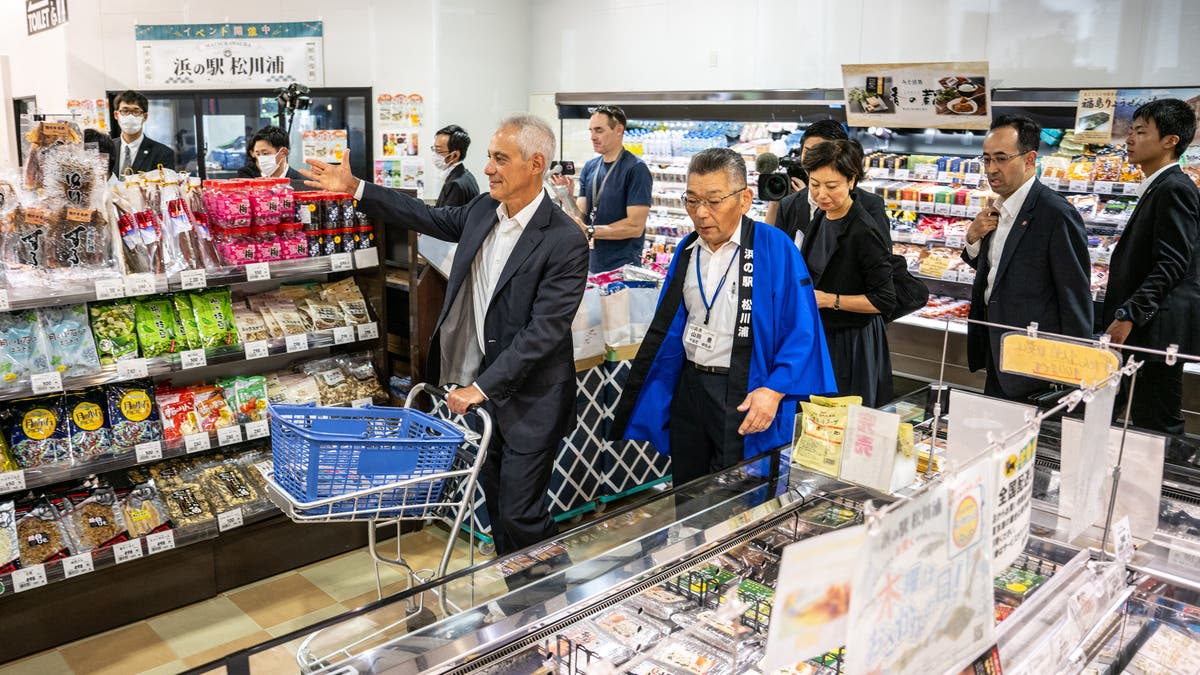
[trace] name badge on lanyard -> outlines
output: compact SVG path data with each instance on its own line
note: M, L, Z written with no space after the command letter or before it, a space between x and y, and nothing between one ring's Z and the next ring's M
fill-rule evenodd
M596 177L592 178L592 206L588 216L588 223L592 225L596 225L595 219L598 211L599 203L609 179L615 171L625 152L623 147L616 159L606 171L603 180L599 182L599 186L597 188ZM600 169L604 167L603 157L601 164L597 169L597 175Z
M715 347L716 333L704 326L697 324L688 324L686 330L684 338L685 343L706 351L712 351Z

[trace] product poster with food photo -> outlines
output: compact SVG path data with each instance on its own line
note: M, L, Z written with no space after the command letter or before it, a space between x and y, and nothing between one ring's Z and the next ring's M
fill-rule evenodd
M994 612L991 555L991 508L988 487L992 462L984 461L949 475L918 495L874 519L868 518L867 540L852 583L846 649L846 672L852 675L878 673L905 675L945 672L958 663L980 655L993 644Z
M851 126L875 127L965 129L988 129L991 121L990 99L987 62L940 62L934 63L884 64L850 64L842 66L844 92L846 99L847 123Z

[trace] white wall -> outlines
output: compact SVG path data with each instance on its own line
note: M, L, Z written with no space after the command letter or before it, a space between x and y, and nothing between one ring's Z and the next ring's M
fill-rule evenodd
M533 0L533 34L546 37L546 51L531 70L532 92L649 90L778 89L841 87L840 64L957 60L988 60L996 87L1170 86L1200 84L1200 52L1194 42L1200 31L1200 3L1193 0L833 0L812 1L760 0L629 0L601 3L574 0Z

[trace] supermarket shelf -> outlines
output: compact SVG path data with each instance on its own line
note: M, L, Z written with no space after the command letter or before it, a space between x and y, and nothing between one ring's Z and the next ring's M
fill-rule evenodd
M113 567L159 553L217 538L221 533L268 519L279 514L279 510L268 500L264 499L220 514L219 518L204 523L159 531L110 546L14 571L0 576L0 605L4 596L12 596L57 582Z
M140 274L83 280L77 283L52 288L50 294L42 287L0 288L0 311L9 311L92 302L96 300L145 295L205 287L226 286L265 280L287 280L334 272L377 267L379 262L377 249L371 248L353 252L320 257L278 261L256 264L204 269L204 284L195 284L196 269L170 275ZM183 279L189 277L193 283L184 284Z
M138 466L217 448L238 447L244 444L268 438L270 433L269 423L266 419L228 428L237 429L237 433L227 430L203 432L190 437L144 443L126 452L71 465L59 464L36 467L18 471L0 472L0 494L11 493Z
M916 316L912 314L895 319L894 323L904 324L934 330L940 332L947 330L947 322L943 319L932 319ZM967 324L963 322L951 320L948 326L949 332L956 334L965 335L967 332Z
M373 321L353 327L342 327L261 341L202 350L194 350L145 359L139 359L103 366L99 373L54 379L55 373L35 374L32 379L39 380L37 388L28 380L0 391L0 401L16 399L33 395L50 394L104 384L203 368L211 366L286 354L301 353L332 346L376 339L380 333L380 323Z
M652 205L650 210L655 211L679 215L687 215L686 209L679 207L673 207L657 205Z
M866 169L866 179L893 180L901 180L973 187L982 186L984 182L982 174L953 174L946 172L939 172L935 175L925 174L918 175L906 169L894 170L875 168ZM1038 180L1051 189L1064 192L1108 194L1119 196L1136 196L1141 184L1129 182L1078 180L1069 180L1043 177Z
M901 180L967 187L981 187L984 183L983 174L969 173L960 174L947 172L915 173L907 169L892 170L877 168L867 168L865 180L878 179Z

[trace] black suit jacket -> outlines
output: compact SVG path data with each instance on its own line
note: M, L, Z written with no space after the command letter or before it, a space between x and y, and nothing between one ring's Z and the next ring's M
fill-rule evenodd
M805 188L783 198L780 202L776 218L776 226L784 230L793 241L797 231L803 231L807 238L812 218L811 209L808 199L809 189ZM890 250L891 242L890 222L885 212L885 201L877 195L857 187L852 191L855 202L862 205Z
M801 249L816 290L843 295L865 295L881 313L885 314L895 309L896 297L889 260L891 249L879 234L877 225L861 200L856 200L847 214L838 222L828 221L822 212L810 222ZM875 315L830 309L820 309L823 326L827 328L849 328L866 326ZM837 228L835 245L827 248L819 246L819 242L823 237L821 230L827 228Z
M1127 341L1130 345L1161 349L1175 343L1186 354L1200 354L1200 250L1200 191L1177 165L1162 172L1145 190L1125 228L1111 258L1103 314L1105 327L1113 320L1116 309L1123 306L1130 313L1134 326Z
M507 444L521 452L555 449L574 424L576 390L571 327L586 285L589 251L583 231L546 196L514 247L500 275L485 318L483 330L485 349L476 382L489 398L487 404ZM441 376L441 332L456 329L445 321L460 293L471 294L472 265L486 237L497 225L497 200L483 194L464 206L436 208L399 192L367 183L359 207L365 214L391 227L411 229L458 245L449 276L445 301L433 334L428 367L428 380L437 383Z
M1084 338L1092 336L1093 309L1090 285L1090 265L1085 226L1077 210L1063 197L1035 179L1005 241L989 303L985 303L984 294L990 269L989 258L994 232L983 237L979 257L971 258L964 249L962 259L976 270L971 299L970 318L1022 328L1036 321L1040 331ZM996 366L998 383L1009 398L1017 398L1047 387L1045 382L1000 372L1000 340L1006 330L974 324L968 324L968 364L971 372L987 367L989 355Z
M167 169L175 170L175 154L171 148L148 137L143 136L142 141L134 158L131 166L134 173L147 172L157 169L160 165ZM116 147L118 169L122 164L123 143L119 134L114 140Z
M474 177L463 164L459 163L450 172L443 184L435 205L436 207L465 205L481 193Z
M238 169L237 176L240 178L258 178L262 177L262 173L256 162L252 161ZM304 181L303 176L295 169L289 166L282 177L294 181Z

